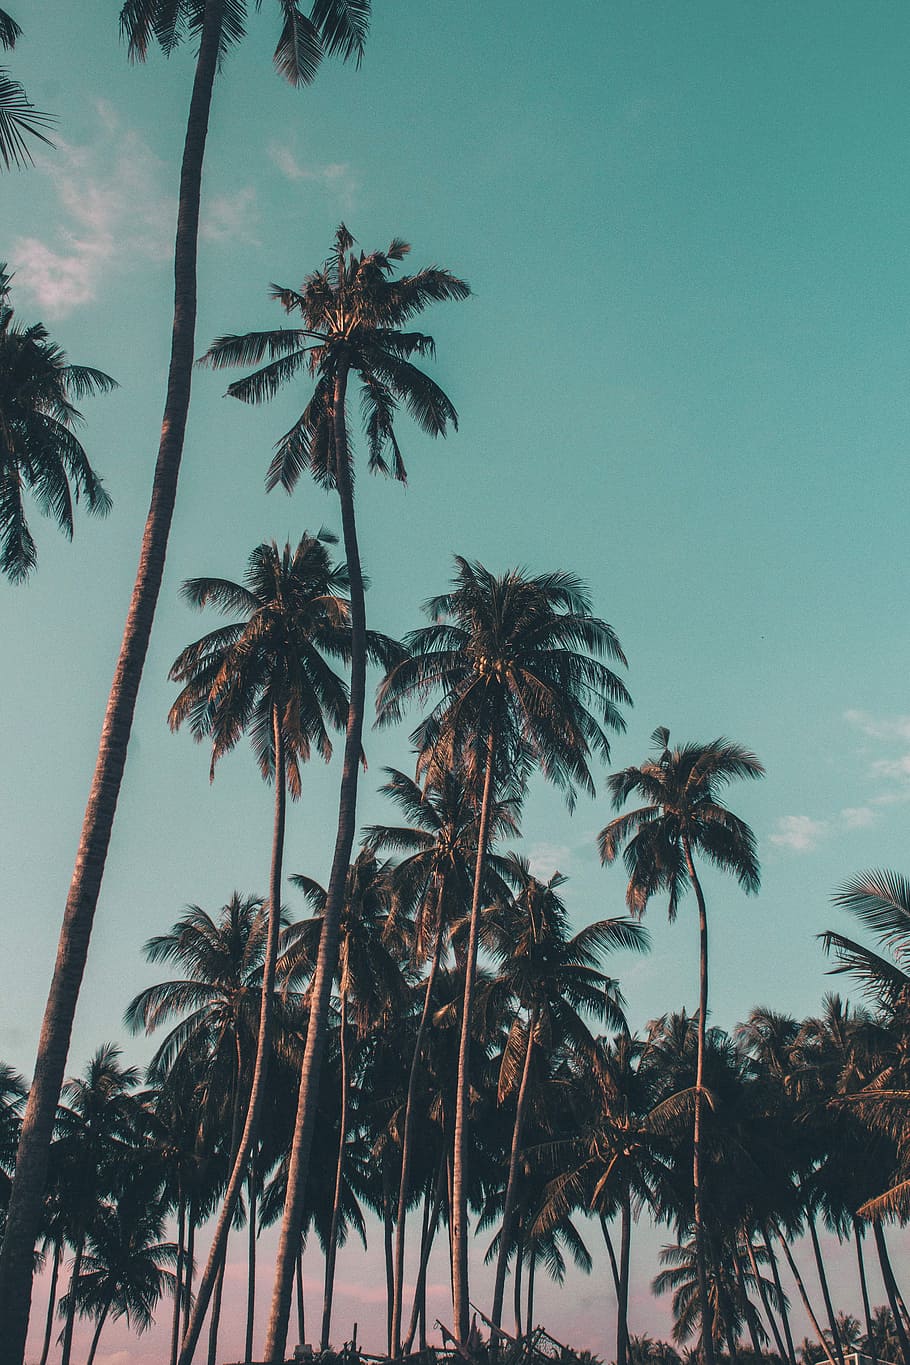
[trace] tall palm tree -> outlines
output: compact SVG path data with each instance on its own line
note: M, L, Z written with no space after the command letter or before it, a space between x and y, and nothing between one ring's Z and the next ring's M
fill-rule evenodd
M52 145L41 129L54 122L52 117L35 109L27 97L21 84L9 76L5 68L0 67L0 160L8 171L13 166L22 167L33 160L25 136L35 137L46 145ZM11 50L22 33L19 24L5 11L0 9L0 49Z
M588 925L570 937L568 909L558 891L567 879L557 872L545 884L532 875L527 860L513 854L513 876L519 890L513 900L491 911L486 928L491 948L499 961L499 975L514 999L516 1010L502 1060L499 1081L499 1101L512 1092L516 1098L491 1317L495 1330L501 1325L507 1263L511 1254L517 1190L517 1178L535 1049L551 1052L564 1044L588 1058L596 1049L586 1018L615 1029L625 1027L622 997L616 982L599 968L604 954L619 948L646 951L650 940L639 924L627 919L602 920Z
M244 1123L206 1267L201 1279L180 1356L181 1365L189 1365L223 1256L233 1216L256 1140L266 1081L272 1029L272 1003L281 919L281 889L287 791L295 799L301 792L300 766L315 748L327 762L333 751L327 727L342 728L347 714L347 690L326 659L346 657L350 653L349 602L341 594L347 586L346 569L330 560L327 546L335 539L324 531L314 538L305 532L295 549L262 543L251 554L243 584L207 577L186 582L182 596L197 608L211 603L224 613L240 613L240 619L210 633L186 648L171 667L171 678L184 685L168 716L172 730L187 721L196 740L212 740L211 776L219 759L248 731L262 776L274 783L275 797L267 937L261 988L256 1057ZM379 636L371 635L366 644L383 660L392 656Z
M458 1341L466 1342L469 1328L467 1199L467 1130L470 1034L484 872L494 800L506 777L521 779L534 763L574 803L577 786L593 794L592 759L609 757L607 730L625 727L618 706L631 700L623 683L603 660L626 662L613 628L593 615L588 591L574 575L559 572L532 577L514 569L496 577L481 565L456 556L456 576L451 590L426 602L424 610L434 624L410 633L405 643L410 655L385 677L377 697L380 723L398 720L407 702L443 694L413 736L430 772L433 766L462 766L482 792L462 1008L454 1139L451 1226L453 1250L453 1326Z
M366 616L353 496L353 475L346 409L349 380L360 384L371 468L404 481L405 469L393 424L401 401L424 431L437 437L458 424L451 400L411 358L433 354L432 337L402 329L431 303L468 297L470 287L448 271L434 267L396 278L393 271L411 249L402 239L394 239L385 252L354 253L354 239L343 224L337 229L333 253L321 269L308 276L299 290L274 286L272 293L288 314L299 314L302 326L269 332L218 338L204 358L215 367L269 362L229 387L228 394L248 402L266 401L292 376L309 373L315 389L301 416L278 444L266 483L292 489L304 469L338 493L351 597L350 701L341 782L338 823L301 1080L298 1111L266 1347L269 1359L281 1359L284 1352L318 1082L337 952L340 913L355 831L357 786L365 699L366 655Z
M0 570L13 582L24 581L37 564L37 549L28 525L23 495L29 489L41 512L50 516L71 540L74 526L74 504L84 499L90 513L105 515L110 509L111 501L74 432L83 419L74 402L93 393L106 393L117 387L116 382L98 369L68 363L65 354L40 322L27 326L16 325L9 297L11 276L0 263Z
M733 874L748 893L758 891L760 876L754 836L749 826L722 804L718 794L731 780L760 778L765 771L753 753L720 737L707 744L692 743L670 750L668 729L660 727L651 735L658 757L610 776L609 784L615 808L619 808L633 795L643 798L646 804L611 821L598 835L602 862L611 863L624 845L624 859L629 875L626 901L633 914L643 915L652 896L665 890L669 895L668 917L673 920L687 883L695 893L699 915L700 974L697 1066L693 1134L694 1243L702 1317L702 1348L706 1365L715 1365L705 1257L701 1159L705 1040L708 999L708 944L706 904L693 857L699 852L716 866Z
M243 37L247 0L127 0L121 10L121 30L128 40L131 59L142 60L155 42L168 54L186 37L199 42L181 168L174 260L174 317L164 412L150 503L133 592L105 716L61 932L17 1162L15 1185L0 1260L0 1332L16 1365L24 1352L29 1310L33 1249L39 1228L48 1153L73 1022L124 769L132 722L161 582L174 506L188 410L195 345L197 246L203 164L214 78L227 50ZM308 17L294 0L277 0L282 26L274 61L278 72L294 86L310 83L324 54L360 60L368 27L370 0L314 0Z

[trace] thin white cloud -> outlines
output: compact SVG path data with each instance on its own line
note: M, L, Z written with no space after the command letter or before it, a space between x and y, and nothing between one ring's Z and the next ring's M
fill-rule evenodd
M544 842L537 842L527 850L527 856L532 874L540 881L546 881L558 871L564 873L570 864L571 850L567 845Z
M876 818L876 812L869 806L862 806L858 807L848 807L841 810L839 817L840 822L844 828L850 830L867 828L873 824Z
M881 740L898 740L910 743L910 716L878 717L861 709L848 709L844 714L845 720L869 738Z
M200 233L205 239L215 242L235 241L253 246L259 246L258 230L259 214L256 192L251 185L233 194L219 195L212 199L203 212Z
M778 818L774 831L770 836L770 841L777 846L786 848L793 852L804 853L813 851L829 832L828 822L814 819L806 815L790 815Z
M351 207L357 187L357 182L348 164L339 162L318 164L303 161L294 149L286 143L273 142L268 149L270 159L284 178L291 182L306 182L319 184L335 198L341 200L346 207Z

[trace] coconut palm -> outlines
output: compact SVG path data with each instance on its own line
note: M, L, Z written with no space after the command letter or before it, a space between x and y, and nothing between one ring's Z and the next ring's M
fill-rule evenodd
M385 677L377 697L380 723L399 720L408 701L443 694L412 737L425 758L424 767L461 765L482 792L464 985L453 1156L453 1324L458 1341L465 1343L469 1328L467 1205L467 1129L470 1032L482 893L493 803L507 776L520 780L534 763L565 795L571 809L578 787L593 793L592 761L609 757L607 730L624 728L619 706L630 699L623 682L602 660L626 662L613 628L593 615L588 591L574 575L559 572L532 577L514 569L498 577L457 555L453 588L424 605L433 624L410 634L405 643L410 655Z
M9 298L11 277L0 263L0 570L13 582L24 581L37 564L37 549L28 525L24 495L28 490L42 513L51 517L70 540L74 530L74 505L83 499L90 513L105 515L111 506L110 499L74 432L83 419L74 402L94 393L105 393L117 387L115 381L97 369L68 363L65 352L53 342L43 324L17 325Z
M46 145L52 145L41 129L53 122L52 117L35 109L28 99L21 84L10 77L5 68L0 67L0 158L8 171L12 166L22 167L33 160L25 136L35 137ZM0 10L0 48L8 50L13 48L21 33L20 27L7 12Z
M527 859L512 855L512 879L519 889L513 900L493 909L484 927L491 949L499 962L499 975L514 999L516 1009L502 1061L498 1086L500 1103L510 1093L516 1098L491 1317L495 1330L501 1326L506 1270L512 1246L513 1222L516 1209L517 1177L535 1050L550 1052L566 1044L584 1056L591 1056L596 1048L586 1018L614 1029L625 1027L623 1000L616 981L599 970L604 955L619 948L646 951L650 941L638 924L625 918L592 922L570 937L568 910L558 891L567 879L557 872L545 883L532 875Z
M699 918L700 978L698 1032L698 1053L693 1130L694 1243L702 1317L702 1347L706 1365L715 1365L704 1244L701 1157L705 1040L708 1000L708 944L706 904L693 857L698 852L720 869L732 873L747 892L758 891L760 876L754 836L748 825L723 805L718 794L731 780L759 778L765 772L755 755L721 737L707 744L692 743L670 750L668 730L660 726L651 736L658 757L610 776L609 783L615 807L620 808L632 794L643 798L646 804L611 821L598 835L602 862L611 863L622 848L629 879L626 899L632 914L643 915L653 894L669 893L668 917L673 920L688 883L695 893Z
M360 382L371 469L405 480L405 469L393 424L402 401L423 430L436 437L458 424L455 408L440 388L412 359L434 353L432 337L402 329L432 302L466 298L469 286L449 272L433 266L395 279L394 270L411 249L401 238L394 239L385 252L355 253L353 238L343 224L337 229L333 252L322 268L307 277L300 290L274 286L272 293L288 314L299 314L302 326L217 339L204 359L214 367L269 362L229 387L228 394L248 402L266 401L293 376L307 372L314 379L314 392L299 419L279 442L266 485L293 488L304 469L338 493L350 586L352 636L350 702L340 793L338 827L329 882L324 925L313 986L308 1039L299 1092L299 1113L288 1180L288 1202L282 1224L266 1354L280 1359L286 1341L294 1263L299 1242L302 1197L315 1111L314 1106L338 946L339 919L355 830L357 785L365 698L366 618L353 496L353 475L346 406L349 381Z
M142 61L155 43L168 55L186 38L198 44L181 169L174 258L174 316L165 403L150 503L128 615L109 697L61 932L17 1163L15 1186L0 1261L0 1333L17 1365L24 1351L30 1300L31 1258L39 1227L47 1158L75 1012L123 775L137 697L162 579L184 441L195 349L197 248L202 173L214 78L229 49L244 37L247 0L125 0L119 20L132 60ZM361 59L368 25L371 0L314 0L308 16L295 0L277 0L281 28L274 61L279 74L296 87L312 81L323 56Z
M300 766L315 748L327 762L333 751L327 727L342 728L347 714L347 693L341 680L332 670L326 658L343 658L350 652L349 603L341 594L347 586L346 570L329 559L328 546L335 539L324 531L314 538L305 532L295 549L262 543L251 554L243 584L209 578L189 580L183 587L183 598L200 609L210 602L223 612L241 617L186 647L172 666L170 678L184 685L168 716L174 731L186 720L196 740L211 740L211 777L218 761L248 732L263 778L274 782L275 798L267 938L262 979L256 1058L243 1128L209 1256L181 1351L181 1365L189 1365L223 1255L232 1219L255 1143L265 1088L272 1029L272 1002L281 918L280 901L287 792L295 799L301 792ZM381 659L393 657L380 637L371 634L366 645Z

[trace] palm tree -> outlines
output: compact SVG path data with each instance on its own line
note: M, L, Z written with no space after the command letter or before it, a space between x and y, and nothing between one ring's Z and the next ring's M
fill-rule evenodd
M719 790L737 778L756 779L765 772L754 754L722 738L706 744L692 743L670 750L668 730L660 726L651 737L659 755L637 767L629 767L608 779L616 809L634 794L643 798L646 804L611 821L598 835L602 862L612 863L622 846L629 877L626 902L633 914L643 914L652 895L665 891L669 893L668 915L672 922L688 881L696 896L699 919L700 973L697 1070L694 1112L693 1151L694 1236L702 1319L702 1347L706 1365L715 1365L704 1244L701 1159L705 1033L708 1004L708 945L706 906L693 855L699 851L720 869L731 872L748 893L758 891L760 877L754 837L749 827L718 800Z
M5 68L0 67L0 158L8 171L12 166L21 167L31 162L32 157L24 135L35 137L46 145L53 145L40 130L53 122L52 117L35 109L28 99L21 84L10 77ZM20 27L7 12L0 10L0 49L11 50L22 33Z
M347 693L324 657L345 657L350 651L349 604L340 594L347 586L346 570L330 561L327 546L335 539L324 531L314 538L305 532L295 550L262 543L251 554L243 584L208 578L189 580L182 589L185 600L200 608L211 602L224 613L241 613L241 619L214 631L186 648L172 666L170 678L184 685L168 716L174 731L187 719L195 739L212 741L211 777L217 762L248 731L263 777L274 782L275 800L267 938L262 979L256 1058L243 1128L211 1248L181 1352L181 1365L189 1365L223 1255L232 1219L255 1144L266 1081L272 1029L272 1001L279 942L286 794L301 795L300 766L315 748L327 762L333 750L326 725L341 729L347 713ZM366 643L380 658L389 657L380 638L372 635Z
M514 854L511 861L518 892L512 901L492 911L485 926L492 950L499 961L499 975L513 997L517 1007L502 1060L499 1081L499 1101L512 1092L516 1098L491 1318L495 1330L501 1325L507 1263L512 1249L518 1170L535 1048L549 1053L566 1044L585 1057L594 1054L595 1042L584 1016L615 1029L625 1027L622 996L615 981L599 970L603 954L618 948L646 951L650 942L638 923L625 919L602 920L588 925L570 938L568 910L558 890L567 879L557 872L545 884L532 875L527 860Z
M354 238L343 224L337 229L333 253L321 269L308 276L300 291L274 286L272 293L288 314L300 314L302 327L218 338L204 358L212 366L269 363L228 387L229 395L255 403L271 398L285 381L304 371L312 375L315 390L301 416L279 443L266 482L292 490L304 468L339 496L351 598L350 702L341 783L338 824L317 966L312 987L312 1005L299 1094L299 1103L266 1348L268 1358L281 1359L286 1341L294 1266L300 1235L302 1197L315 1112L314 1106L337 954L340 913L355 831L357 786L365 699L366 617L354 505L346 406L349 380L356 378L361 388L371 468L404 481L405 470L393 425L399 402L404 402L421 429L436 437L458 424L455 409L445 394L410 358L434 353L432 337L402 329L432 302L467 298L470 287L448 271L433 267L395 279L393 270L411 248L396 237L385 252L354 253Z
M565 795L571 809L578 785L593 794L592 759L610 756L606 729L623 729L619 705L630 700L626 687L602 659L626 662L613 628L593 615L588 592L574 575L559 572L532 577L514 569L498 577L457 555L453 589L426 602L424 610L434 624L411 633L405 643L410 654L381 684L377 702L381 724L398 720L407 701L443 694L412 737L425 756L424 768L461 765L482 793L465 974L458 1067L453 1162L452 1240L453 1250L453 1326L458 1341L466 1342L469 1328L467 1205L467 1130L470 1034L482 891L494 798L506 775L520 780L534 763Z
M247 0L127 0L121 10L121 30L128 40L131 59L143 60L154 42L168 55L186 36L199 43L182 160L175 246L174 318L164 412L150 504L132 597L106 711L47 1003L17 1163L15 1184L0 1260L0 1331L14 1365L22 1359L28 1322L33 1249L39 1228L48 1153L73 1022L123 774L137 696L162 579L185 434L195 346L197 244L203 162L214 78L227 50L244 36ZM294 86L310 83L324 54L360 60L368 27L370 0L314 0L309 18L296 0L277 0L283 25L274 57L277 71Z
M83 419L74 402L90 394L108 392L117 387L115 381L97 369L68 363L65 353L51 340L46 328L39 322L25 327L16 324L9 298L11 276L0 263L0 570L13 582L24 581L37 563L37 550L27 522L23 493L30 490L41 512L52 517L70 540L74 525L74 504L84 499L90 513L105 515L112 504L74 431Z

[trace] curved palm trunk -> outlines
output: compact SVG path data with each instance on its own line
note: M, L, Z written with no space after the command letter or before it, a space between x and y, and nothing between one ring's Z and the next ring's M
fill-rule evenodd
M111 1305L111 1297L109 1297L105 1303L98 1320L96 1328L94 1332L88 1357L85 1365L93 1365L101 1334L109 1313Z
M195 1270L195 1250L196 1212L195 1203L191 1199L189 1214L189 1225L187 1237L185 1282L183 1293L183 1322L182 1333L185 1334L188 1327L191 1308L193 1300L193 1285Z
M180 1335L180 1314L183 1291L183 1276L184 1272L186 1224L186 1202L182 1189L178 1199L178 1222L177 1257L175 1269L175 1281L170 1354L170 1365L176 1365Z
M356 823L356 802L365 703L366 627L363 579L358 546L344 408L347 382L347 368L339 367L332 400L336 463L335 478L341 509L344 547L348 571L351 609L351 672L350 695L340 791L338 825L313 986L288 1178L264 1357L267 1362L284 1360L290 1311L294 1262L302 1228L303 1203L315 1122L318 1084L324 1054L330 995L337 963L341 912Z
M599 1213L599 1223L608 1255L614 1287L614 1291L618 1298L620 1291L620 1279L617 1261L608 1223L605 1214Z
M84 1251L85 1239L84 1234L76 1246L68 1290L69 1302L66 1315L62 1339L61 1358L61 1365L70 1365L76 1309L76 1302L75 1289L80 1274Z
M697 876L688 839L684 836L682 841L688 874L697 899L699 922L699 965L700 977L696 1089L695 1094L693 1140L693 1194L695 1251L701 1323L701 1346L704 1365L715 1365L715 1358L711 1324L712 1320L707 1281L701 1181L701 1156L705 1039L708 998L708 941L706 907L701 885Z
M514 1229L517 1193L517 1173L529 1087L529 1081L534 1041L538 1018L538 1011L535 1005L528 1023L528 1037L514 1120L499 1249L497 1260L491 1318L495 1335L501 1324L502 1316L506 1273Z
M100 746L86 810L41 1032L33 1080L23 1122L0 1262L0 1334L11 1365L18 1365L24 1353L31 1298L33 1251L39 1232L50 1142L65 1068L73 1022L125 764L134 711L162 577L175 499L189 402L195 342L197 245L202 171L213 84L218 62L224 0L206 0L183 153L175 246L175 304L166 400L150 505L127 621L103 725Z
M201 1278L180 1353L179 1365L190 1365L219 1271L224 1261L231 1224L250 1158L256 1143L267 1078L272 1028L274 979L278 952L281 911L281 890L286 808L285 757L283 730L277 706L273 703L272 720L275 763L275 804L273 842L269 889L269 911L266 952L263 968L257 1048L252 1084L243 1128L205 1269Z
M844 1365L843 1350L832 1303L820 1245L814 1219L811 1213L807 1213L807 1220L814 1254L834 1351L840 1365Z
M446 1188L448 1163L445 1147L439 1165L433 1199L433 1206L426 1234L422 1244L413 1307L407 1334L402 1346L402 1355L409 1355L417 1327L421 1304L425 1297L426 1279L429 1259L438 1224L444 1192Z
M253 1340L255 1312L257 1226L258 1164L254 1154L248 1186L249 1198L248 1227L248 1271L247 1314L244 1361L248 1365L253 1360Z
M492 801L496 732L494 723L488 736L484 782L479 828L467 954L459 1047L453 1154L452 1196L450 1214L452 1252L453 1329L457 1342L462 1346L467 1340L470 1325L469 1313L467 1198L467 1157L470 1041L479 933L479 913Z
M211 1302L207 1354L207 1365L216 1365L218 1341L227 1259L228 1244L226 1239L221 1255L219 1264L217 1268L217 1276Z
M786 1240L782 1234L778 1231L778 1239L783 1250L791 1272L796 1282L804 1307L824 1353L829 1365L835 1365L829 1346L809 1300L805 1285Z
M744 1227L743 1232L751 1269L767 1320L770 1326L781 1361L787 1361L789 1357L776 1320L771 1307L765 1283L761 1276L749 1229Z
M852 1222L863 1308L867 1342L874 1365L876 1364L875 1346L872 1327L871 1311L865 1269L862 1242L862 1230L859 1220L854 1217Z
M767 1255L780 1305L781 1320L787 1347L787 1359L791 1365L797 1365L796 1357L785 1296L783 1290L778 1263L771 1243L767 1225L762 1227L763 1244Z
M617 1330L617 1365L627 1365L629 1340L628 1321L628 1309L630 1278L631 1208L631 1195L628 1187L624 1190L621 1211L621 1229L619 1275Z
M410 1180L413 1115L420 1061L425 1033L441 956L443 938L440 926L437 936L434 954L426 985L423 1008L419 1024L410 1068L403 1126L401 1168L394 1254L391 1356L396 1360L400 1356L404 1266L405 1233Z
M344 1170L344 1161L348 1106L347 1057L347 995L343 990L341 998L340 1041L341 1080L340 1130L332 1214L325 1263L324 1297L320 1349L324 1352L329 1349L335 1271L340 1223Z
M883 1280L892 1315L904 1365L910 1365L910 1345L901 1315L896 1283L888 1254L883 1231L880 1223L877 1221L873 1223L873 1232Z
M63 1245L57 1241L54 1245L54 1252L48 1306L42 1350L39 1365L46 1365L50 1348L57 1294L57 1286Z
M514 1326L516 1338L520 1338L522 1334L521 1305L523 1250L521 1243L516 1246L516 1257L514 1273L513 1298Z

